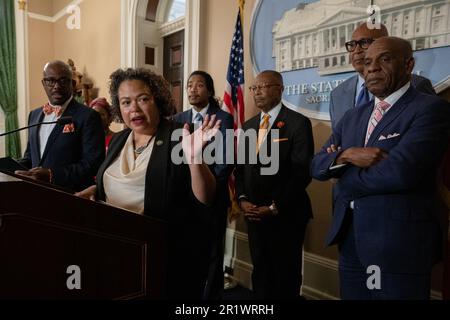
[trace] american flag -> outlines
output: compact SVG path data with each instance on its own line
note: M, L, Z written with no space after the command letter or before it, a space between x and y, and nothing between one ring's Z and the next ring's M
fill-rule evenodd
M239 9L232 41L227 76L226 87L224 95L222 109L232 115L234 119L234 130L241 128L244 121L244 60L243 29L242 25L243 21L243 12L245 0L239 0ZM235 198L235 183L234 176L232 173L229 178L229 185L230 197L232 201L230 213L230 220L233 220L239 216L240 210ZM236 153L236 139L235 141L235 155Z
M227 75L226 89L225 90L222 109L232 115L234 119L234 129L241 128L244 121L244 98L243 94L244 90L244 59L242 23L243 3L245 1L241 1L241 7L238 13L232 43L228 68Z

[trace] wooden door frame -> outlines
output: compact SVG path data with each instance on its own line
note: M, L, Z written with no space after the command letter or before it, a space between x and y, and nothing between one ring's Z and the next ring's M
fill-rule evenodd
M137 67L138 62L137 51L138 53L137 32L137 9L142 6L142 2L147 0L121 0L121 67L125 68L129 67L133 68ZM193 71L198 69L199 63L200 35L200 18L201 10L204 0L186 0L186 13L184 19L185 40L184 43L184 75L188 75ZM183 105L186 106L187 97L184 92L183 101ZM187 79L185 77L183 86L186 86ZM170 33L165 34L163 32L162 37ZM176 20L174 23L180 23ZM179 31L177 30L171 32Z
M184 65L185 61L184 57L185 55L185 47L184 43L185 39L185 31L184 28L168 35L164 36L163 43L163 75L170 85L170 89L172 92L172 96L176 102L176 112L182 112L185 106L184 96L186 95L184 83L185 83ZM179 51L180 57L179 64L174 64L173 57L174 51ZM174 87L178 88L179 92L174 92Z

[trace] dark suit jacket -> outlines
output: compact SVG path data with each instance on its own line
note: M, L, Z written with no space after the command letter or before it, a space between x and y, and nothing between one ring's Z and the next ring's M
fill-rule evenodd
M19 162L28 168L39 167L48 168L52 170L54 184L74 190L79 191L93 184L95 175L100 165L104 159L104 143L105 138L100 116L97 112L79 103L73 98L65 110L62 116L71 116L73 121L75 132L63 133L64 125L56 124L49 138L42 157L40 156L39 133L40 125L29 129L29 137L27 147L23 158ZM30 112L28 123L30 125L44 121L44 114L41 107Z
M393 105L375 128L366 147L378 147L389 153L388 158L367 169L363 169L350 165L338 170L329 170L339 153L327 154L326 149L330 144L341 146L343 150L352 147L364 147L367 125L373 109L373 102L347 112L337 126L332 135L312 161L312 176L319 180L339 178L334 191L334 214L332 223L327 239L328 244L339 243L346 231L344 219L349 212L349 203L354 200L353 222L357 252L364 266L377 265L385 272L402 273L425 273L429 271L438 254L439 229L435 219L434 202L435 177L436 171L448 142L450 123L449 104L436 96L425 95L412 87Z
M228 186L228 179L233 169L233 164L226 164L226 129L234 129L234 124L233 117L228 113L222 110L218 107L214 106L210 104L210 105L206 113L211 116L215 114L217 120L221 120L220 130L222 134L223 138L223 164L216 164L210 165L210 169L214 174L216 178L217 184L217 193L220 197L216 200L221 203L226 207L229 206L230 201L229 197ZM192 123L192 109L177 114L173 117L174 121L184 124L185 123Z
M345 81L338 86L331 92L330 97L330 102L329 107L330 117L332 124L332 128L336 127L339 121L348 110L352 109L355 105L355 100L356 88L358 81L358 73ZM428 94L434 95L436 94L432 85L429 79L423 77L418 75L412 74L411 83L413 87L422 92Z
M200 295L202 288L202 279L206 273L207 265L207 243L205 234L209 227L211 219L206 210L200 210L204 205L199 202L192 193L189 167L185 164L175 165L171 160L171 152L176 143L171 141L171 135L174 129L181 128L181 125L162 119L156 133L155 142L146 172L144 210L144 215L168 221L168 246L169 250L168 273L169 288L168 293L171 298L176 297L190 298L185 296L192 288L184 287L182 283L186 282L191 277L199 280L194 281L195 285L200 285ZM97 174L97 199L105 200L103 177L105 171L119 155L131 131L130 129L126 129L114 135L110 143L107 156ZM192 299L200 298L193 295Z
M296 221L304 222L313 216L309 198L305 190L311 180L309 169L311 159L314 152L313 138L310 120L299 113L282 106L278 116L275 120L272 127L268 132L266 141L272 140L272 130L279 128L279 142L272 142L279 144L279 171L274 175L261 175L261 168L268 165L263 165L259 162L251 165L248 160L251 152L256 153L255 146L245 146L246 158L245 164L240 164L238 154L238 163L235 170L236 186L236 194L237 198L245 195L250 202L259 206L270 206L274 200L279 212L278 218L284 220L292 222ZM260 113L243 124L243 131L251 129L258 131L260 123ZM270 154L270 143L268 143L268 154ZM241 145L243 139L239 139ZM240 152L240 146L237 151Z

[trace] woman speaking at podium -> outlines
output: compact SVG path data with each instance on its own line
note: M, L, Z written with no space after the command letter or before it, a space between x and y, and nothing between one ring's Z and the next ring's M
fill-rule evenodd
M192 160L200 155L206 142L217 133L220 123L213 118L204 120L204 124L191 134L187 125L183 126L167 119L174 111L174 103L169 90L168 83L160 76L146 69L118 69L110 75L110 91L113 115L126 124L127 129L115 134L109 145L108 154L97 174L97 183L76 195L94 200L101 200L118 207L167 221L168 225L168 253L167 294L169 299L201 299L204 284L202 280L207 272L208 246L205 236L209 227L210 219L201 208L214 201L216 180L206 164ZM172 149L180 142L171 140L173 131L177 129L182 130L182 148L186 162L176 165L171 157Z

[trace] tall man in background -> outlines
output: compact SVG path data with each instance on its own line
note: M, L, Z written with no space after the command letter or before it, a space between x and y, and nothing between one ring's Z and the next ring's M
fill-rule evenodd
M349 53L350 60L357 74L351 77L339 85L331 92L330 99L330 117L333 130L339 121L346 112L354 107L360 106L368 102L373 99L373 95L368 91L365 83L363 74L364 68L364 61L365 53L371 44L378 38L388 36L388 32L386 26L382 24L379 29L369 29L366 23L363 23L354 30L351 41L346 42L346 48ZM413 74L411 80L411 85L421 92L429 94L435 94L432 84L427 78Z
M275 71L268 70L260 73L250 88L256 107L262 111L244 123L243 130L257 132L257 146L245 143L245 164L237 164L235 172L236 184L236 196L247 221L250 251L253 265L252 282L255 299L295 299L299 297L302 280L302 248L307 224L312 215L310 200L305 189L311 181L309 170L310 163L314 150L311 122L308 118L284 106L281 101L284 88L281 74ZM274 161L278 161L278 169L276 173L264 176L261 171L268 164L263 164L259 156L262 152L266 153ZM258 156L256 164L249 161L256 152ZM278 138L275 134L274 130L279 130ZM244 143L241 138L239 144ZM272 152L273 148L279 152ZM239 153L242 147L238 147Z
M195 125L201 125L205 117L215 115L217 120L221 120L221 124L220 128L223 139L223 151L222 156L223 162L210 165L210 168L216 178L216 202L208 209L211 213L213 221L213 229L208 231L211 233L211 247L210 264L203 297L207 300L217 300L222 299L224 284L224 278L223 265L224 257L225 235L227 223L227 210L230 205L228 186L228 179L234 166L226 163L226 129L233 130L233 119L231 115L221 109L215 97L214 83L212 77L207 73L203 71L194 71L189 77L187 87L187 94L189 102L192 108L174 116L174 120L181 123L192 123Z
M435 96L421 93L411 85L411 75L414 65L411 46L408 41L393 37L382 37L372 43L365 54L364 65L364 75L368 90L375 96L374 100L352 109L345 114L320 152L314 156L311 170L313 177L319 180L339 179L334 190L334 214L327 240L328 245L339 244L339 266L341 299L428 299L430 294L430 279L432 266L438 259L441 252L439 245L441 238L436 213L434 192L436 172L448 142L450 126L450 112L449 103ZM368 278L375 272L375 276L372 280Z

